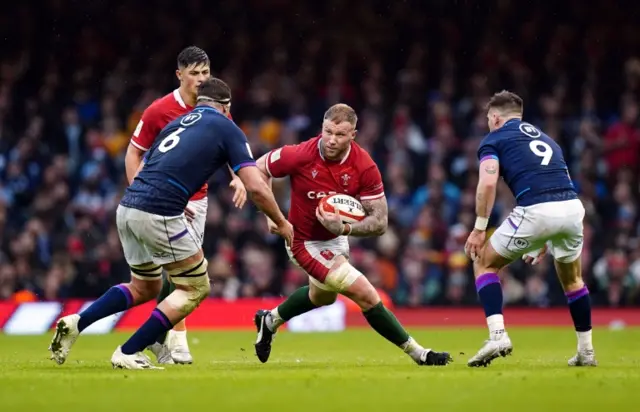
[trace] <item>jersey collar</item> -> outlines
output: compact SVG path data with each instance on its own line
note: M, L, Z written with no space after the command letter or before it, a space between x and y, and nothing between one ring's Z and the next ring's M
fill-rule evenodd
M179 89L175 89L173 92L173 94L174 98L181 107L186 109L188 108L186 104L181 96L179 92Z
M216 112L222 114L220 111L210 106L202 105L201 106L197 106L193 109L196 110L210 110L214 112Z
M321 137L318 141L317 147L319 152L319 154L323 161L327 161L323 155L321 148L321 142L322 140ZM340 164L344 164L348 158L350 154L351 148L351 144L350 144L346 154L340 162Z

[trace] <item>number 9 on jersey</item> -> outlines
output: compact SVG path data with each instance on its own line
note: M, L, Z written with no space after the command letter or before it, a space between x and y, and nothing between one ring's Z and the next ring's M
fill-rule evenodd
M550 163L553 155L553 150L550 145L545 142L538 140L532 140L529 144L530 150L537 156L542 158L541 165L546 166Z

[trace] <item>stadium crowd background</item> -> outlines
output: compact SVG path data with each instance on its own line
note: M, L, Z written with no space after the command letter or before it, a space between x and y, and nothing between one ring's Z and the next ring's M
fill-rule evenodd
M390 211L390 228L382 238L353 240L352 259L358 267L400 305L469 305L477 302L469 264L462 251L469 227L473 224L478 142L487 131L483 105L491 94L506 87L525 98L525 118L561 143L573 178L587 209L583 271L596 305L617 306L640 304L640 227L638 219L640 136L637 102L640 78L640 34L637 1L614 7L604 0L585 2L455 1L342 1L304 2L277 0L210 2L133 1L73 2L49 0L16 2L4 6L0 19L0 220L0 299L93 298L129 276L114 225L115 209L125 185L123 154L142 111L155 99L178 87L174 74L176 54L190 43L208 51L214 74L228 82L234 93L232 116L245 131L257 156L276 146L302 141L317 134L325 108L339 101L355 106L360 118L357 141L373 155L384 176ZM267 234L265 222L252 204L239 211L233 209L224 172L212 182L204 250L209 258L214 297L284 296L308 280L288 263L280 239ZM550 261L532 268L517 264L505 272L505 300L510 304L541 306L565 304ZM512 196L502 186L491 223L499 224L513 205ZM286 180L274 186L283 209L288 205Z

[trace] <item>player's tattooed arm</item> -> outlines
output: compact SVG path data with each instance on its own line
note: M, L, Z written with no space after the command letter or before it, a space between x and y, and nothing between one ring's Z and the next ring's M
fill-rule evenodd
M380 198L371 200L363 200L362 204L367 216L361 221L350 225L351 227L350 236L363 237L367 237L380 236L386 232L388 225L388 207L386 197L384 196Z
M487 159L481 162L479 178L476 195L476 216L483 218L488 218L493 208L496 195L496 191L499 175L499 164L497 159Z

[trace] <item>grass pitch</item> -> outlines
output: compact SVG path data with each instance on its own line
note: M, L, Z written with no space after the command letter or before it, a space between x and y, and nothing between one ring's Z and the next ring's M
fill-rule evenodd
M366 329L333 334L306 334L282 333L277 336L269 364L260 364L253 352L254 333L236 332L202 333L190 332L190 346L196 362L190 366L168 366L166 370L124 371L111 369L109 360L115 347L126 340L128 334L93 335L81 336L65 365L59 366L47 359L50 335L22 337L0 335L0 403L2 411L103 411L107 412L216 411L300 411L309 412L351 411L463 411L467 412L496 411L566 411L574 408L580 411L640 411L640 328L620 331L594 330L594 341L600 366L596 368L568 368L566 361L575 351L575 334L569 329L513 329L509 332L515 347L513 356L497 359L489 368L473 369L466 367L466 360L479 348L486 336L485 329L411 330L413 336L424 345L451 352L455 361L451 366L436 368L415 366L401 351Z

